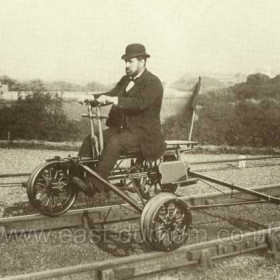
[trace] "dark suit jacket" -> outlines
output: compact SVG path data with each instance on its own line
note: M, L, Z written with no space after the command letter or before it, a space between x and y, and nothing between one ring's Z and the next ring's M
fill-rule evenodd
M135 84L127 93L125 90L130 80L128 76L123 76L115 88L105 94L112 96L118 96L118 105L112 107L106 124L110 127L120 127L124 116L125 114L126 124L129 129L139 137L140 141L140 149L145 159L150 160L156 160L162 155L165 146L163 136L161 132L160 113L163 95L163 88L161 82L157 77L147 70L145 70L140 77L135 80Z

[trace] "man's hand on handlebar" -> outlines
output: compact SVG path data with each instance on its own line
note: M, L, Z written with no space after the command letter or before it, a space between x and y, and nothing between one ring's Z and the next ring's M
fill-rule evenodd
M118 105L118 97L113 97L105 95L102 95L96 99L97 102L102 105L111 104Z
M94 100L95 99L91 98L91 96L86 95L84 96L80 96L82 97L78 98L77 102L78 100L78 104L79 103L83 105L86 105L90 103L90 101Z
M87 105L91 104L93 106L97 106L98 104L98 103L94 94L88 94L84 95L79 97L81 98L78 98L78 103L79 103L83 105ZM99 96L101 95L99 94L98 94Z
M78 99L78 103L83 104L81 105L86 105L90 104L95 107L95 106L100 105L107 105L112 104L117 105L118 103L118 97L113 97L103 94L98 94L98 98L97 96L96 98L94 94L90 95L83 96Z

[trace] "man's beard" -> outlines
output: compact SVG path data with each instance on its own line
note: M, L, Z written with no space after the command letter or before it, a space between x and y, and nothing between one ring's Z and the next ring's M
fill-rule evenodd
M128 68L126 68L126 75L130 77L134 77L135 76L140 72L138 71L137 70L133 72Z

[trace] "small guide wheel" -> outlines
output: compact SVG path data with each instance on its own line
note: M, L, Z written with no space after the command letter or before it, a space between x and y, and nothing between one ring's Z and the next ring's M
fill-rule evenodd
M148 201L141 215L140 228L142 237L146 244L154 250L163 251L171 251L176 249L183 245L188 236L192 221L192 217L188 205L174 194L170 193L159 193Z
M57 216L64 213L72 206L75 201L77 193L74 184L69 181L69 177L68 170L64 163L57 161L52 162L47 162L40 165L32 172L27 183L27 194L30 202L32 206L42 214L48 216Z
M144 166L133 166L130 170L130 176L131 174L133 184L138 188L140 194L143 199L148 200L150 199L157 194L161 192L169 192L173 193L177 190L177 185L168 184L162 185L160 182L160 175L158 171L156 166L152 167L149 166L145 160L142 165Z

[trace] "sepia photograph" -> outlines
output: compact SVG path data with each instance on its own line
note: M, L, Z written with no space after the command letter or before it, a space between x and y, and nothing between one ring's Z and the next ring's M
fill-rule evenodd
M280 4L278 0L134 0L0 0L0 280L64 279L93 280L256 280L280 280L280 115Z

